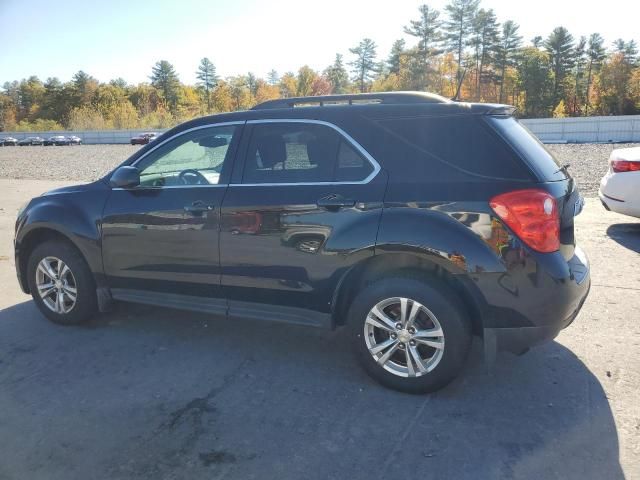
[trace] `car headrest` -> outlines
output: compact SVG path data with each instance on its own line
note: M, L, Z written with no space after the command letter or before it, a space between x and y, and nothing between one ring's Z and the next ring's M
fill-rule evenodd
M332 165L332 160L336 155L337 145L331 139L323 138L317 138L307 142L307 154L311 165Z
M276 164L286 161L286 146L284 140L281 135L268 135L258 139L257 144L257 149L259 153L263 168L268 168L272 169Z

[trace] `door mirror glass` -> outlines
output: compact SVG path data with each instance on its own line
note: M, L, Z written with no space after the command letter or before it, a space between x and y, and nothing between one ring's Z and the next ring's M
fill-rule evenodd
M117 188L132 188L137 187L140 183L140 174L138 169L134 167L130 166L121 166L113 173L110 179L110 186Z

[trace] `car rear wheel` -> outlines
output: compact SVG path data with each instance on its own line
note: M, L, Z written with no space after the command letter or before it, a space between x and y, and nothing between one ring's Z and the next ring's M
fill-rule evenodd
M29 287L33 298L40 311L52 322L64 325L74 325L82 323L91 318L97 311L97 303L95 283L92 274L80 253L71 246L63 242L57 241L48 241L35 248L29 258L27 269Z
M368 374L383 385L398 390L410 393L428 393L444 387L458 375L463 367L471 346L471 330L469 321L458 307L453 292L445 285L438 282L404 277L379 280L361 291L354 300L349 313L349 326L356 356Z

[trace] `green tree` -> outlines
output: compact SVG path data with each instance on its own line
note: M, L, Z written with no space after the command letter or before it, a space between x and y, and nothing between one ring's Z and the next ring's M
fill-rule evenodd
M417 20L411 20L408 26L404 26L404 33L412 36L418 38L417 54L426 71L429 65L431 57L441 54L442 50L437 46L441 39L441 34L440 30L441 24L439 17L441 12L424 4L419 7L420 18Z
M340 94L347 93L349 88L349 76L343 62L343 57L341 54L337 53L335 57L334 63L325 69L324 73L331 85L333 93Z
M268 83L271 85L276 85L278 84L280 79L278 73L275 69L271 69L273 70L270 70L267 76Z
M576 45L574 53L574 84L573 101L571 107L571 111L573 115L577 115L580 111L580 107L583 103L583 93L585 90L585 79L584 75L587 58L586 57L587 40L585 36L581 36Z
M521 52L517 68L518 72L518 82L520 87L525 93L524 111L523 113L525 117L546 117L550 115L553 103L552 93L553 83L553 76L549 56L544 52L534 47L526 47Z
M308 96L312 95L313 89L313 85L318 76L318 74L312 69L306 65L299 69L297 77L297 83L296 96Z
M111 85L119 88L123 90L126 90L128 86L126 80L121 77L117 77L119 78L113 79L108 83Z
M499 92L498 103L503 103L504 99L504 95L505 73L507 68L515 65L516 61L516 55L521 46L522 38L518 33L519 29L519 25L511 20L507 20L502 26L502 33L496 56L496 63L499 73Z
M534 48L540 48L542 45L543 47L543 37L541 36L536 36L531 39L531 43Z
M213 63L206 57L201 59L200 63L196 72L197 84L203 91L205 96L207 107L207 113L211 113L211 93L217 84L219 79L216 73L216 69Z
M399 74L401 67L402 58L406 55L405 46L406 45L405 40L399 39L394 42L391 49L387 62L386 66L390 74Z
M588 61L587 72L585 111L585 115L588 115L590 106L590 92L592 84L592 78L593 74L598 72L606 56L606 52L604 46L604 39L599 33L592 33L589 38L587 52Z
M476 92L475 96L477 100L481 100L481 83L486 80L483 77L485 66L494 62L500 46L499 29L500 24L498 23L496 15L492 9L486 10L480 9L473 20L474 34L471 41L475 52L476 74Z
M165 60L161 60L156 63L152 69L152 73L150 77L151 83L153 86L161 92L164 99L167 103L171 112L175 114L177 110L178 96L178 91L180 84L178 76L172 64Z
M553 94L553 98L554 106L560 99L562 90L568 72L570 72L575 63L575 52L573 43L574 41L573 37L566 28L561 26L555 28L545 41L544 46L549 56L554 77Z
M356 81L360 92L365 92L367 85L373 78L378 69L378 65L376 61L377 52L376 54L377 46L374 41L368 38L364 38L356 47L350 49L350 51L356 58L348 64L352 67L352 72L354 75L354 81Z
M73 105L80 106L88 105L91 101L95 92L99 85L97 80L85 72L80 70L72 77L73 101Z
M622 39L616 39L613 44L615 52L623 54L626 58L629 63L633 65L636 63L638 53L638 49L635 40L625 41Z
M445 42L448 50L455 53L457 64L457 70L456 79L460 83L463 75L462 62L465 49L468 44L473 31L473 23L479 4L479 0L452 0L445 8L448 18L444 24L445 36Z

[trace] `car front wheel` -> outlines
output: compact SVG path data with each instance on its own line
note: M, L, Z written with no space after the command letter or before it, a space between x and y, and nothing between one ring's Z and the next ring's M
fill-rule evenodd
M29 258L27 269L29 287L33 298L40 311L52 322L64 325L73 325L85 322L97 312L97 302L95 284L92 274L84 259L77 250L67 243L58 241L48 241L35 248Z
M349 326L356 356L368 374L383 385L401 391L412 393L425 393L437 390L445 386L459 374L463 367L471 346L471 327L465 315L458 307L453 292L443 284L429 280L400 277L380 280L367 287L357 295L349 311Z

